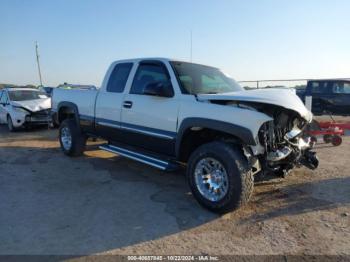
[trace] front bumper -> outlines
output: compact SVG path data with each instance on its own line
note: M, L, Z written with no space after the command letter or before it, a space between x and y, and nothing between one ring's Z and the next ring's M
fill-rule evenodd
M51 123L52 121L51 115L49 110L44 110L36 112L20 113L16 113L12 115L12 119L14 127L18 128L24 126L25 126L46 125Z
M25 125L40 125L49 124L53 121L52 120L50 116L39 116L27 115L25 118L24 126Z
M313 170L317 168L319 164L319 161L316 155L316 152L312 151L312 147L310 143L310 138L305 138L300 137L291 142L290 142L277 150L272 152L267 152L265 159L265 167L266 171L272 172L279 175L285 176L291 170L295 167L302 165Z
M319 164L319 161L317 157L316 152L309 150L306 150L300 159L299 162L306 167L313 170L317 168Z

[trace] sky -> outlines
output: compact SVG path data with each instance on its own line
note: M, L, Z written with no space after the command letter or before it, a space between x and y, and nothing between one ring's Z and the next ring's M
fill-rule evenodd
M44 86L55 86L64 82L79 84L93 84L99 87L110 63L119 59L142 57L167 57L190 61L191 34L192 30L192 61L218 67L237 80L350 77L350 0L344 0L179 0L24 0L0 0L0 83L23 84L39 84L39 80L35 55L35 40L39 43L40 60Z

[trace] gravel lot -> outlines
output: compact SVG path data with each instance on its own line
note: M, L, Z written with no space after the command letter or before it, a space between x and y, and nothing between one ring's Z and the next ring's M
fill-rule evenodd
M310 171L303 168L297 170L285 179L277 179L256 183L255 193L250 203L238 211L221 216L214 215L200 207L190 194L183 172L165 173L139 163L98 150L96 143L90 143L84 157L76 158L68 158L61 153L57 139L57 130L49 130L43 129L9 133L4 125L0 128L0 254L62 254L73 255L96 254L207 254L214 255L237 254L335 254L350 255L350 137L345 137L342 146L334 147L324 144L316 145L320 161L320 167L315 171Z

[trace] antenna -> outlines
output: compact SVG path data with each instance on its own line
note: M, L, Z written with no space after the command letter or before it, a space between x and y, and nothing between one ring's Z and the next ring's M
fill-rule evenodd
M39 58L38 45L37 40L35 43L36 55L36 57L38 69L39 77L40 81L40 85L43 86L41 73L40 64Z
M192 64L192 28L190 31L190 61Z

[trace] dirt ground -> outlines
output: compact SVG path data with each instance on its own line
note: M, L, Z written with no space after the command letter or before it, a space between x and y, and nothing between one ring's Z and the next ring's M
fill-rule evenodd
M221 216L211 213L200 207L190 194L183 171L175 173L165 173L139 163L98 150L96 143L90 143L84 157L68 158L61 153L57 139L57 130L42 129L9 134L5 126L0 127L0 254L58 254L63 255L106 254L157 254L196 255L205 254L216 255L239 254L323 254L350 255L350 137L345 137L342 145L338 147L320 143L316 148L320 161L320 166L315 172L302 168L296 170L285 179L277 179L256 183L255 192L249 204L237 211Z

